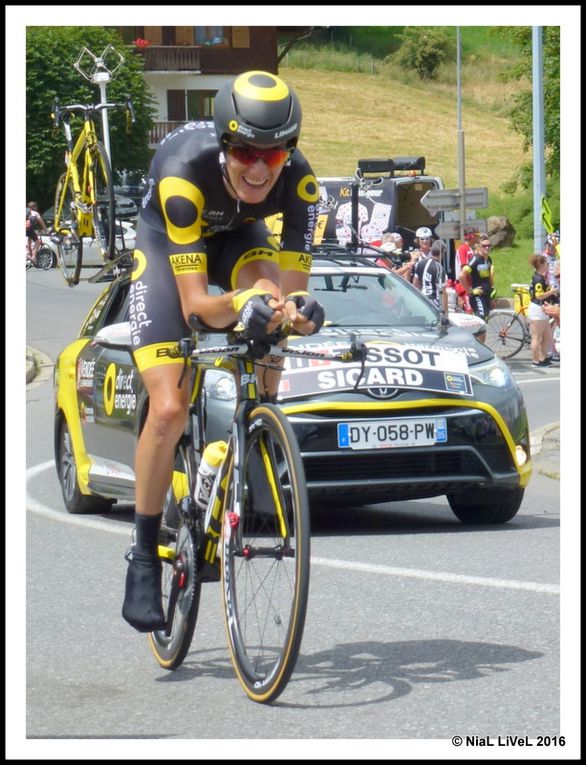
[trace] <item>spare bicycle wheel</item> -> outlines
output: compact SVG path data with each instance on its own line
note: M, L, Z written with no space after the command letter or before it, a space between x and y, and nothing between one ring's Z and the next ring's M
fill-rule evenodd
M70 286L76 286L79 282L82 261L83 241L77 234L77 208L75 200L75 195L71 179L67 180L67 175L65 172L60 178L57 185L55 197L55 218L54 225L55 233L53 240L57 247L57 263L66 282Z
M110 162L103 144L98 142L92 151L92 161L90 171L90 182L93 186L89 191L93 201L92 212L94 234L101 257L105 260L113 259L115 252L115 203Z

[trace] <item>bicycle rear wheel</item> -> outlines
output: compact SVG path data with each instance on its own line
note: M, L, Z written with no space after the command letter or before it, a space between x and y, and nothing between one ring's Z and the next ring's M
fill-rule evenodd
M70 287L78 284L81 270L83 242L77 233L77 209L75 201L75 195L72 181L65 172L60 178L57 185L55 197L55 216L54 227L56 235L54 240L57 246L57 262L66 282Z
M92 211L94 233L100 254L105 261L114 257L115 243L115 203L110 162L103 144L98 142L91 152L90 181L92 188L90 192L93 200Z
M195 485L186 451L182 447L178 453L176 470L187 477L186 487L191 486L190 496L184 497L172 511L168 505L174 501L172 495L168 497L165 510L165 521L163 525L159 547L159 556L162 560L162 586L163 608L167 622L167 629L153 632L148 635L150 646L159 664L165 669L174 670L182 663L191 645L198 615L202 582L197 578L197 514L192 498Z
M222 544L222 583L226 627L231 658L238 678L247 695L254 701L267 703L276 699L289 681L297 660L303 633L308 598L310 563L310 530L309 507L302 461L292 427L278 408L269 404L256 407L249 415L245 442L242 446L244 491L242 504L238 506L232 485L227 499Z
M513 311L501 310L491 311L488 317L485 344L488 347L501 359L509 359L515 356L524 346L526 334L525 328L521 320Z
M48 245L42 245L37 252L36 258L36 262L37 268L44 270L48 270L52 268L54 261L54 253Z

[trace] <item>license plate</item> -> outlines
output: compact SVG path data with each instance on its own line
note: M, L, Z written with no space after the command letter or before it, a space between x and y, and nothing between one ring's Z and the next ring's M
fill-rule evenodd
M338 447L356 450L423 446L447 442L447 427L446 418L405 418L399 419L372 421L355 421L347 423L339 423L337 427L338 441Z

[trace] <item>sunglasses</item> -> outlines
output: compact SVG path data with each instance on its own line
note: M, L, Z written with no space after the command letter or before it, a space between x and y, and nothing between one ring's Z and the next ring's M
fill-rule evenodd
M489 244L482 244L481 247L484 248L491 248L491 245Z
M255 163L258 159L262 159L269 168L274 169L284 164L290 157L291 151L287 149L275 148L258 148L246 145L234 144L226 142L224 145L228 154L242 164L249 166Z

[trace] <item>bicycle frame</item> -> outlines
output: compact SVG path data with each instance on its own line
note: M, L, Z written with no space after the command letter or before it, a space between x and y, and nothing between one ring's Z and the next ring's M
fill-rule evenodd
M71 126L68 120L64 120L64 129L68 145L65 155L65 163L67 167L64 189L58 208L55 212L56 220L61 220L63 213L63 206L69 181L72 183L77 211L77 236L92 236L93 230L92 206L95 202L94 193L95 186L93 170L91 163L91 149L97 144L98 139L93 119L86 115L84 119L83 128L74 146L72 144ZM79 170L79 158L84 153L84 164L81 176Z
M224 369L234 376L239 390L227 451L213 485L202 531L203 539L202 546L204 562L212 567L216 559L218 546L220 541L228 488L232 477L232 489L237 507L242 505L243 486L238 465L239 444L244 443L244 427L249 410L259 404L257 379L254 359L243 355L249 347L245 342L233 345L189 350L189 345L194 342L192 337L180 342L182 346L181 356L189 357L194 365L189 420L184 436L190 448L194 461L193 470L198 470L205 446L205 397L203 393L206 369ZM361 360L364 364L365 352L362 346L352 347L348 353L332 354L309 350L297 351L270 344L262 355L285 357L289 355L335 360ZM269 473L268 477L276 507L280 508L276 487L277 477ZM270 468L270 461L264 452L263 460L265 467ZM166 555L165 547L160 547L161 558ZM285 525L281 518L281 526Z

